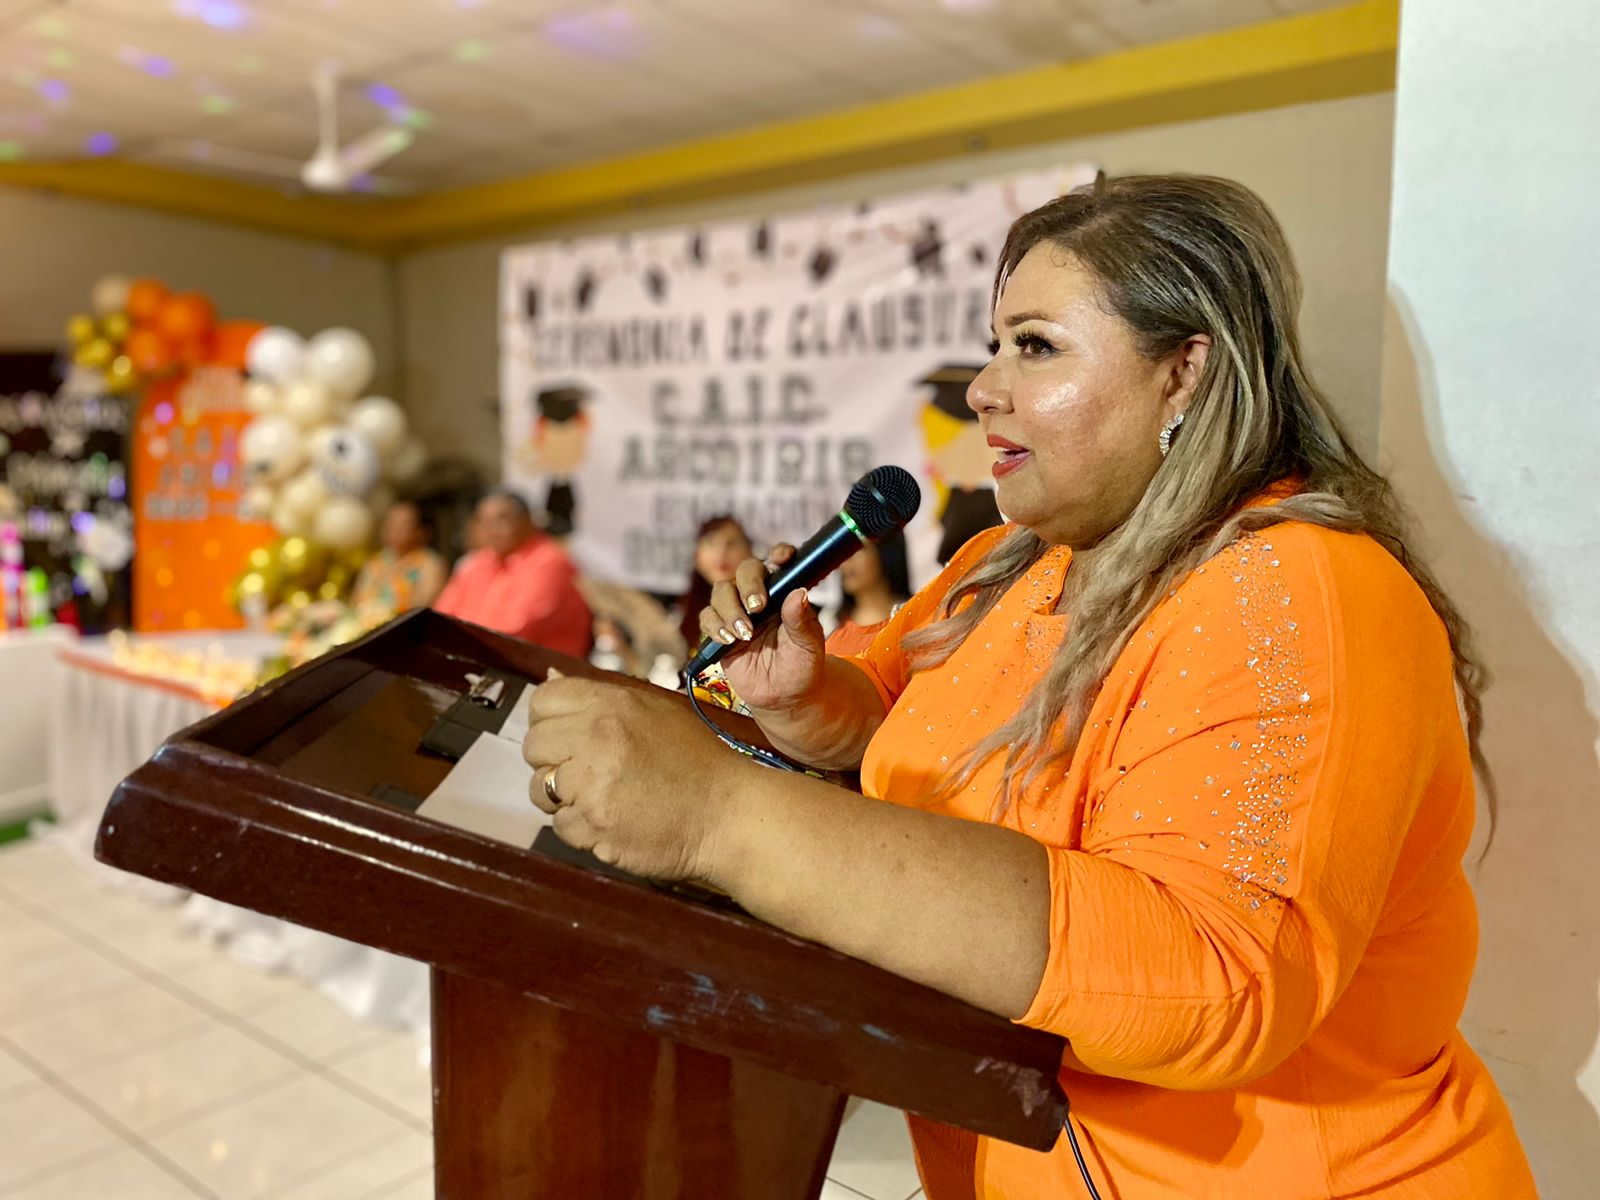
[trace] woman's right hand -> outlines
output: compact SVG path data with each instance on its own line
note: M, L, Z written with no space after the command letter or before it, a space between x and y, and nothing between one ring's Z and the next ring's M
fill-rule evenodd
M709 605L699 614L702 636L730 645L721 660L728 683L740 700L753 710L784 711L799 703L821 683L825 659L825 636L816 611L808 602L803 588L786 597L779 620L755 630L749 616L763 614L769 601L767 590L768 564L751 557L738 566L733 580L714 585ZM794 547L784 543L772 548L770 566L781 566L794 556Z

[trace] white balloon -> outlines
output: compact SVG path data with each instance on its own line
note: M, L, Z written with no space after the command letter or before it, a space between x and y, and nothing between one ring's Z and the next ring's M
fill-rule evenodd
M280 482L293 474L305 460L305 448L302 434L292 422L281 416L260 416L246 427L240 437L240 456L247 486Z
M404 447L407 430L406 416L398 404L389 398L378 396L367 396L354 405L346 419L350 427L366 435L382 458L388 461Z
M279 402L279 389L276 385L264 379L254 379L247 383L245 389L245 402L247 409L260 416L276 412Z
M283 327L274 326L263 329L252 338L246 350L246 365L252 376L285 385L299 375L306 350L305 342L296 332Z
M330 497L329 489L321 473L314 467L303 470L283 485L277 500L287 510L309 520Z
M276 498L274 490L269 484L258 484L249 488L242 498L237 511L241 519L264 521L270 519Z
M334 417L334 403L328 389L317 382L301 379L290 384L281 392L280 407L283 414L304 430L313 430L324 425Z
M272 510L272 524L284 537L297 536L306 537L311 535L313 527L313 516L303 514L287 505L280 494Z
M363 434L346 426L336 426L318 430L311 438L311 460L329 491L344 495L364 497L378 481L380 473L379 457L370 440Z
M316 513L312 531L315 540L331 549L340 551L357 549L366 545L370 538L374 523L372 512L362 501L351 496L335 495Z
M116 275L109 275L102 278L94 284L91 295L92 306L99 315L106 315L124 310L132 284L128 278Z
M365 388L372 378L374 362L371 346L361 334L345 328L332 328L315 335L307 345L303 367L305 375L336 393L352 396Z
M426 464L427 454L423 445L416 437L407 440L401 449L389 463L386 474L387 478L393 482L403 484L415 477Z

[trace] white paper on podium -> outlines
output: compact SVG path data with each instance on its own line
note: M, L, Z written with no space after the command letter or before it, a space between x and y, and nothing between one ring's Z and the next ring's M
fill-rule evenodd
M532 770L522 758L521 739L480 735L451 771L416 810L419 815L523 848L531 846L540 829L549 824L551 819L528 800Z
M501 739L513 742L520 747L524 740L529 726L528 704L534 692L536 685L530 682L521 692L516 701L511 707L501 727L495 735Z

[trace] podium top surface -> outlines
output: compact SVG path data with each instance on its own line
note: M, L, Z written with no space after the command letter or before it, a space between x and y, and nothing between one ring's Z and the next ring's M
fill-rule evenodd
M305 666L175 736L117 788L100 828L96 856L112 865L329 933L498 983L558 1005L709 1051L741 1058L978 1132L1043 1150L1053 1145L1067 1114L1058 1079L1063 1042L732 910L433 820L415 810L454 765L420 745L467 693L469 673L538 682L552 665L569 674L599 674L585 664L425 610L399 618L366 638ZM717 718L751 737L754 725L723 713Z

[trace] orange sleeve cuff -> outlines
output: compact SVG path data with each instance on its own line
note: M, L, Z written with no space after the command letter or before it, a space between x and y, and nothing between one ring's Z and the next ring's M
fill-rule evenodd
M1047 959L1038 989L1027 1011L1014 1020L1015 1024L1066 1034L1070 995L1068 922L1070 915L1071 853L1055 847L1046 847L1049 875L1050 900Z

